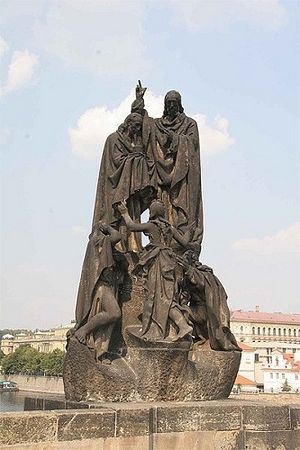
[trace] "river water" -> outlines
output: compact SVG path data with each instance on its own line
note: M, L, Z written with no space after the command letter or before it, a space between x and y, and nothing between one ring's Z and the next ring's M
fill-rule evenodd
M17 391L13 392L0 392L0 412L19 411L24 411L24 399L27 394L27 396L29 395L24 392Z

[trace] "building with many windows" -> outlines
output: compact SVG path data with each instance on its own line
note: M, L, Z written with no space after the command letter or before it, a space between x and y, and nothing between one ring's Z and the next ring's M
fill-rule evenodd
M262 368L264 383L264 392L280 392L284 389L296 392L300 392L300 353L283 353L279 350L274 350L272 357L272 363L266 365Z
M59 326L49 330L40 330L26 334L27 333L20 333L14 336L10 335L3 335L1 342L1 349L6 355L11 353L21 346L28 345L32 347L41 352L49 353L56 349L64 351L66 344L66 334L68 330L74 326L74 323L70 323L68 324Z
M236 310L231 312L231 329L238 341L245 343L255 349L255 380L258 385L263 385L264 379L262 368L274 363L275 351L279 350L282 354L300 352L300 314L290 314L277 312L271 313L261 312L258 305L255 311L250 311Z

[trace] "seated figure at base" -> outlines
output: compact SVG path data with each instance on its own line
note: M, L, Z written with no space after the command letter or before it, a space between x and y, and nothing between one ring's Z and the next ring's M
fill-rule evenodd
M181 285L180 303L189 306L190 318L194 325L194 329L193 334L196 340L203 344L209 338L210 345L213 350L224 351L241 351L233 334L230 329L230 312L227 303L227 295L223 286L218 278L214 275L213 270L209 267L201 264L198 259L198 254L192 250L187 250L184 255L184 258L177 258L180 265L182 265L184 270L184 276Z
M83 267L76 308L76 315L77 323L72 333L82 344L86 344L94 353L96 361L111 362L106 357L111 337L115 324L121 317L121 310L118 301L118 295L120 286L124 280L124 276L127 270L127 261L123 254L117 251L114 247L121 239L120 233L110 226L103 223L97 223L93 228L88 245L86 258ZM85 265L86 260L90 262Z
M133 275L142 274L146 279L147 299L144 304L142 319L142 337L146 340L155 341L164 339L168 336L170 321L174 324L177 331L177 335L174 340L181 339L191 335L192 327L187 321L182 313L180 306L174 302L177 292L177 274L176 270L177 264L175 255L171 247L171 242L173 238L182 245L185 246L189 239L189 235L182 236L176 230L165 218L166 213L164 204L158 200L154 200L150 206L150 220L146 223L135 223L131 218L124 202L119 205L119 210L129 230L142 232L149 237L150 242L139 256L139 261L133 271Z

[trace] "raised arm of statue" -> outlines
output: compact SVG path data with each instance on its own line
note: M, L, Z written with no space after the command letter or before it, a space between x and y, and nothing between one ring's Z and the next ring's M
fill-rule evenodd
M139 79L138 81L138 85L137 83L135 91L136 95L136 98L132 104L131 107L131 112L134 113L138 113L142 114L145 105L144 104L144 98L143 98L147 88L146 87L142 87L141 81Z
M123 218L128 229L128 230L133 231L150 232L153 227L153 226L150 222L144 223L137 223L132 220L128 212L125 202L121 202L118 206L118 209L120 213Z

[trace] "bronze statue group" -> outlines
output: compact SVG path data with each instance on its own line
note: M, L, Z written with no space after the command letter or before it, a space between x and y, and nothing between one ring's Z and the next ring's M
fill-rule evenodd
M147 342L188 340L202 344L208 340L212 350L226 351L240 350L230 328L230 314L227 304L227 295L222 285L211 269L199 262L203 232L203 216L201 186L200 151L198 129L195 121L185 115L180 94L173 90L165 95L163 116L157 120L150 117L144 107L144 94L146 90L139 82L136 88L136 98L132 105L131 113L120 127L107 138L103 152L97 188L92 230L89 240L83 265L76 307L76 325L71 333L83 344L88 346L94 354L97 362L109 362L109 344L116 322L122 319L121 291L126 279L142 279L146 291L141 320L140 337ZM149 209L149 221L141 224L141 214ZM149 243L143 248L141 234L148 236Z

